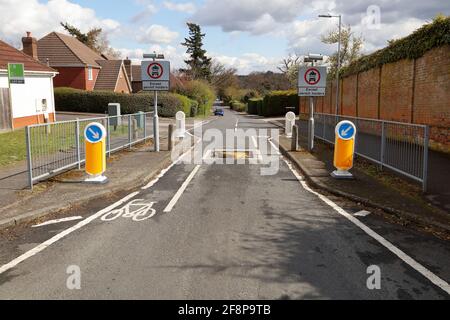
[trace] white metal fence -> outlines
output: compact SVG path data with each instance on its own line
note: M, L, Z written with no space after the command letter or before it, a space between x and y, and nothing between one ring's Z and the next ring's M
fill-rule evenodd
M346 116L339 116L328 114L316 113L314 117L315 119L315 137L332 144L335 144L335 128L338 122L345 120L351 121L357 126L356 147L356 154L373 162L379 165L381 169L385 167L421 183L425 193L427 186L428 160L429 130L429 126L397 122ZM300 123L299 134L306 137L307 135L308 122L305 120Z
M92 122L98 122L103 124L107 130L106 147L107 155L125 148L130 148L134 145L153 137L153 112L142 112L134 114L117 116L82 119L27 126L26 133L28 180L30 188L38 181L46 179L56 174L58 174L76 167L80 168L85 161L85 146L84 131L86 126Z

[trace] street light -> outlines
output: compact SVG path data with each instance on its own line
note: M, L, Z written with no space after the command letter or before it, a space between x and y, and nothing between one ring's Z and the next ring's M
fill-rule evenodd
M339 112L340 88L340 77L341 57L341 37L342 19L342 15L323 14L318 16L320 18L339 18L339 28L338 49L338 62L336 74L336 116L337 116Z
M155 89L154 94L154 115L153 119L154 137L155 151L158 152L160 151L159 134L159 126L158 105L158 93ZM151 59L156 62L156 59L164 59L164 55L162 54L158 54L154 52L150 54L143 54L143 58L146 59Z

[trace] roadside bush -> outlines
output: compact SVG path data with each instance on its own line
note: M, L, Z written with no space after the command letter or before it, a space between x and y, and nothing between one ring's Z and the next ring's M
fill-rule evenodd
M249 114L256 115L258 114L258 104L261 103L262 103L263 99L261 98L252 98L254 99L250 99L249 98L247 111Z
M273 91L267 94L264 98L262 106L261 115L266 117L275 116L284 116L287 112L292 111L299 115L299 100L297 92L294 90L289 90L287 91Z
M69 88L55 88L54 92L55 100L55 106L57 111L85 112L92 113L107 113L109 103L120 103L121 107L121 113L126 114L135 113L141 111L153 111L154 99L152 93L124 94L105 91L86 91ZM164 93L158 95L159 114L163 117L173 117L179 111L184 109L183 102L181 97L172 93Z
M243 103L239 101L234 100L230 102L230 105L231 109L240 112L245 112L246 110L246 104Z
M197 112L198 115L209 115L214 101L215 101L216 97L215 91L211 85L205 81L198 80L194 80L185 83L183 87L178 87L176 90L177 93L184 95L197 102L198 103Z
M182 107L182 111L185 113L186 117L195 117L197 113L198 103L195 101L185 96L180 94L174 93L175 96L181 101ZM193 110L194 108L194 112Z

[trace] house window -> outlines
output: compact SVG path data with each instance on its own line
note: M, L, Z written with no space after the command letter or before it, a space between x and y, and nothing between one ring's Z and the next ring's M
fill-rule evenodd
M93 79L93 71L92 67L89 67L88 70L88 80L92 81Z

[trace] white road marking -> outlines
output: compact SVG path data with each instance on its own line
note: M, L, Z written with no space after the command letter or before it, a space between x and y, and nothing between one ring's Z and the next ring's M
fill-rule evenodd
M353 216L340 207L334 202L323 195L311 189L301 177L293 167L292 164L283 157L283 159L289 168L291 170L305 190L315 195L341 215L357 226L367 234L378 242L415 270L421 274L434 284L450 295L450 285L444 280L439 277L401 250Z
M361 210L363 211L360 211L354 214L354 216L361 217L365 217L371 214L371 212L365 210Z
M100 217L106 213L121 205L129 200L139 194L139 192L135 192L130 194L122 199L102 210L85 219L74 226L58 234L46 241L32 249L23 254L10 262L0 267L0 274L1 274L15 267L20 263L37 254L44 250L54 243L65 237L75 231L85 226L96 219Z
M257 148L258 148L257 140L256 140L255 136L252 136L251 138L253 143L256 149Z
M236 121L235 128L234 132L235 131L236 132L238 128L239 120L238 118Z
M186 189L190 182L198 171L201 165L197 165L190 174L177 192L164 210L163 212L167 213L172 211L173 208L176 204Z
M76 220L80 220L84 218L81 216L75 216L73 217L64 218L60 219L50 220L40 224L32 226L32 228L35 228L49 225L54 224L65 222L75 221Z
M276 151L276 155L281 155L279 148L273 143L272 139L268 139L268 140L271 145L275 150Z

